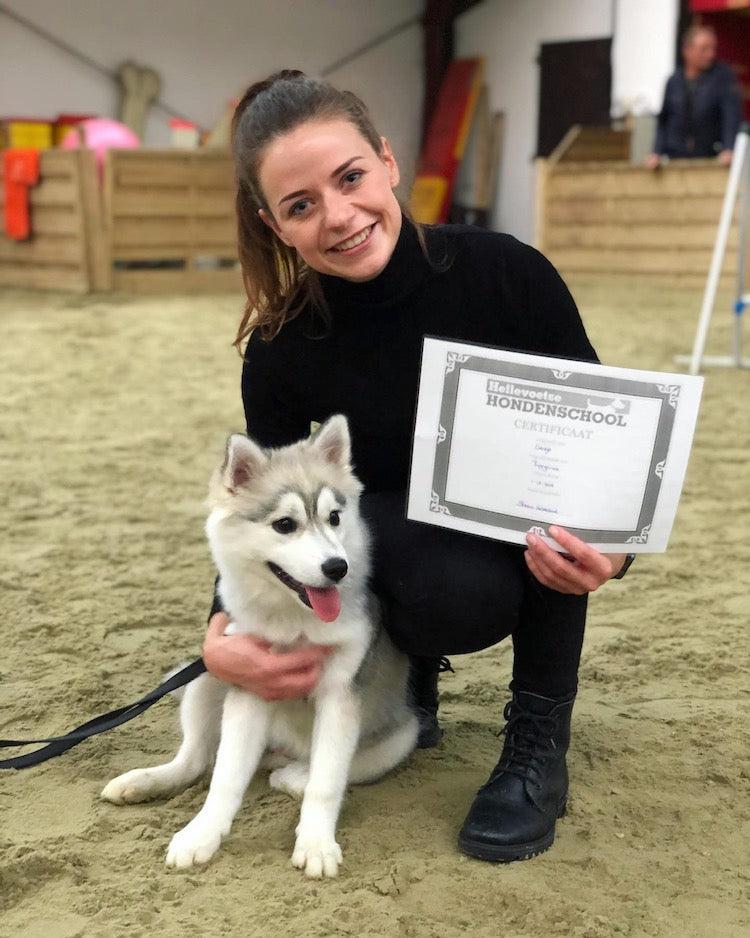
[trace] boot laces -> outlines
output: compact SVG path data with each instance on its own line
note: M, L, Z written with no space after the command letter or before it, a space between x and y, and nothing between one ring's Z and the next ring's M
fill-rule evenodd
M557 727L557 720L555 716L532 713L520 707L512 700L505 705L504 717L507 722L498 735L505 735L505 740L500 759L488 781L487 785L491 784L504 774L509 774L528 781L538 789L542 788L540 779L549 753L556 748L554 737Z

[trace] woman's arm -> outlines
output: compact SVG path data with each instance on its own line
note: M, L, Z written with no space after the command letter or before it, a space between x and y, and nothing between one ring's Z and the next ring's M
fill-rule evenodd
M331 649L324 646L309 645L284 653L272 651L269 643L257 637L246 634L224 634L230 620L225 612L217 612L211 616L203 647L203 657L207 668L211 674L223 681L240 687L269 701L296 699L302 698L310 694L318 682L326 656Z
M266 447L278 447L290 444L308 435L310 431L310 416L301 412L301 403L305 400L301 368L301 364L287 346L287 339L282 335L266 343L255 331L251 336L246 349L242 373L241 389L247 432L259 445Z

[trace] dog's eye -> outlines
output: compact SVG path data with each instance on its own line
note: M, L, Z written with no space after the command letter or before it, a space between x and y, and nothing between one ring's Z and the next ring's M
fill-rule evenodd
M297 528L297 523L291 517L285 517L278 519L272 523L272 527L277 533L284 534L292 534Z
M338 510L332 510L329 516L329 524L334 527L338 526L340 523L340 514Z

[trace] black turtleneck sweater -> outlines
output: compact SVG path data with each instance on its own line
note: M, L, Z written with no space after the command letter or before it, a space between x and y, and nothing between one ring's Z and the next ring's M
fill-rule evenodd
M248 434L263 446L283 446L309 434L311 420L320 422L336 412L348 416L353 444L353 465L367 491L401 491L407 488L422 343L426 335L578 360L596 360L573 299L552 265L537 251L510 236L463 226L427 227L425 233L432 264L424 256L413 228L405 219L394 254L382 274L363 284L324 275L320 279L333 322L327 329L309 308L284 326L276 338L266 343L256 331L248 343L242 377L242 392Z

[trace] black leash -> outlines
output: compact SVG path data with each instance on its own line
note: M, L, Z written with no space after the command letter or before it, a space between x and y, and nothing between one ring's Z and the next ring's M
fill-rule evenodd
M36 765L61 754L88 738L114 728L130 720L139 715L168 693L187 684L207 670L202 658L199 658L171 676L168 680L136 702L116 709L92 719L61 736L43 739L16 740L0 739L0 748L46 743L42 748L21 756L0 760L0 769L21 769Z

